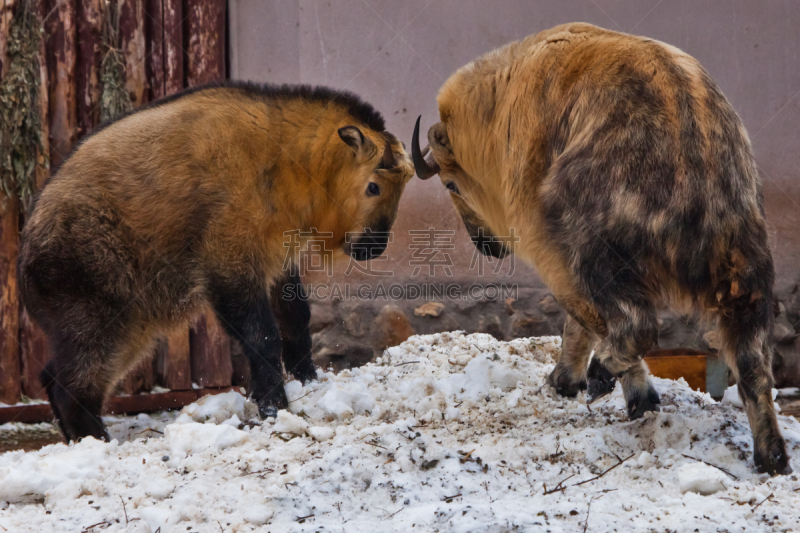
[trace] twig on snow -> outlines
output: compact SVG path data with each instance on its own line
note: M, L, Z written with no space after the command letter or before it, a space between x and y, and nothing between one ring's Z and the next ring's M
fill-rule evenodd
M441 501L443 501L449 503L454 499L462 496L462 493L461 493L451 496L444 497Z
M314 391L315 393L317 389L314 389L299 397L292 400L289 400L288 403L291 403L299 400L313 393Z
M588 525L588 520L590 512L591 505L594 500L595 499L599 499L603 495L599 496L596 495L591 498L587 507L587 515L585 520L583 529L583 533L586 533Z
M391 518L403 510L404 510L404 507L401 507L399 510L393 513L386 518L387 519Z
M545 483L544 486L544 495L552 494L553 493L563 491L568 487L564 486L563 487L563 483L575 476L577 474L573 474L558 482L555 488L548 491Z
M397 367L410 364L416 364L421 362L419 361L409 361L411 362L407 362L396 364L395 366Z
M106 521L102 521L92 525L88 526L83 530L82 529L82 533L87 533L92 529L98 526L107 525L111 525L110 523Z
M726 469L708 462L685 454L681 454L683 457L691 459L696 461L701 462L707 465L715 468L723 472L732 478L738 481L739 478Z
M138 435L145 432L150 431L163 435L164 433L160 431L156 430L152 428L146 428L141 431L137 432L136 435Z
M575 484L572 486L577 486L585 484L593 481L602 477L612 470L619 466L631 458L636 454L632 454L626 458L621 460L616 464L604 471L600 474L594 477Z
M296 518L296 521L299 522L303 521L307 519L316 516L313 514L312 514L305 516Z
M470 460L470 457L472 454L476 449L476 448L464 454L464 456L460 458L460 462L463 464Z
M772 498L774 494L774 490L772 493L754 507L752 507L754 508L750 511L753 512L764 503Z
M120 494L119 496L120 498L122 503L125 517L126 525L130 524L129 523L128 517L124 500Z
M261 470L247 473L243 473L240 477L244 477L245 476L261 474L272 473L274 472L274 469L265 469Z

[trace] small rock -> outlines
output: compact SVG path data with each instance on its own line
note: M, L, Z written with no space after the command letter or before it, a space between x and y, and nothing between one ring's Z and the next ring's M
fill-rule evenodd
M421 464L420 468L424 471L426 471L435 468L439 461L438 459L434 459L432 460L425 461Z
M550 327L545 319L536 317L530 317L519 313L512 321L511 330L510 332L512 337L516 338L537 336L551 334L549 331Z
M378 348L383 349L400 344L416 333L404 311L397 305L390 304L383 307L374 321L374 326L376 331Z
M166 455L161 458L161 459L164 463L165 462L169 461L169 457L170 456Z
M309 324L309 326L311 333L316 333L325 329L332 325L336 320L336 315L332 303L328 302L314 302L310 304L311 318Z
M355 337L362 337L369 331L370 323L370 314L365 308L356 308L345 316L343 322L345 330L351 335Z
M559 313L562 309L552 294L548 294L539 302L539 306L544 313L549 314L555 314Z
M414 309L414 315L418 317L439 317L442 313L445 308L445 305L439 302L428 302Z
M505 337L500 319L497 315L491 314L489 315L484 315L479 318L477 331L483 333L487 333L491 335L496 339L502 341Z
M721 347L718 332L715 330L711 330L706 332L703 336L703 338L711 349L716 350L714 351L719 351Z

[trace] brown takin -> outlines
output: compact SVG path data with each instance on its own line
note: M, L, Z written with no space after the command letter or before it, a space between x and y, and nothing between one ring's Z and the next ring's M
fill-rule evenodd
M131 367L149 354L154 338L168 329L185 325L209 304L229 334L239 340L251 364L252 394L262 416L271 416L287 406L282 367L304 382L317 377L311 360L310 313L298 276L286 269L287 235L311 235L328 249L363 261L383 253L401 194L414 169L400 142L386 130L380 113L354 95L321 88L226 83L181 93L120 119L85 139L42 191L24 228L19 262L23 303L47 334L55 355L40 376L66 440L84 437L109 438L99 416L106 396ZM304 248L293 241L292 254Z
M656 309L660 303L685 304L718 321L725 357L737 381L754 437L754 464L759 471L786 474L792 471L773 407L771 366L774 268L769 248L760 182L747 133L728 101L697 61L676 48L660 42L577 23L555 27L489 53L457 71L445 83L437 96L441 121L428 130L431 156L419 149L418 122L412 152L418 176L425 179L438 172L475 243L482 252L499 257L513 251L534 266L568 314L563 337L563 353L548 380L558 393L571 397L587 387L590 401L609 393L620 378L631 419L658 409L659 397L649 378L642 356L656 344L658 329Z

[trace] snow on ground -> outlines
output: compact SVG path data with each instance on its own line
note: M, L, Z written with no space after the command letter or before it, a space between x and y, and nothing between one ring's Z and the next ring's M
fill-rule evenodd
M628 422L620 390L588 409L583 395L573 401L559 397L544 383L559 351L558 337L498 342L488 335L457 333L414 337L390 350L375 363L338 374L319 372L320 381L304 387L293 381L287 387L292 409L261 425L242 424L256 412L237 392L210 397L188 407L180 414L113 422L110 431L115 440L108 444L88 439L76 445L53 444L35 452L10 452L0 456L0 525L5 532L127 531L132 532L342 532L429 531L452 532L547 531L669 531L800 531L800 483L796 475L771 478L753 473L751 434L744 413L733 405L690 390L685 383L656 379L664 408L637 421ZM779 421L793 458L793 469L800 470L800 422L781 415Z

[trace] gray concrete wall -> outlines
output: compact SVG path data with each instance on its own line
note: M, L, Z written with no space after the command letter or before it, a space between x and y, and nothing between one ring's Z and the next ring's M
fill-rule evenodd
M387 118L388 128L408 144L416 117L423 114L423 131L438 118L435 98L440 85L456 69L481 54L506 43L564 22L583 21L620 31L641 34L673 44L697 58L712 75L741 116L751 136L763 180L770 234L778 272L778 292L785 301L787 325L799 320L800 298L795 294L800 273L800 128L800 1L709 0L609 0L567 1L351 0L323 1L301 0L230 0L231 77L265 82L323 84L356 92L375 105ZM455 281L472 282L476 274L468 268L474 251L438 178L424 182L415 179L408 185L395 229L395 240L381 269L393 269L397 279L408 279L410 272L407 229L456 229L455 248L451 253ZM524 287L544 288L532 269L518 262L511 279ZM508 281L505 274L485 278ZM347 265L339 265L339 276ZM426 281L424 274L415 280Z

